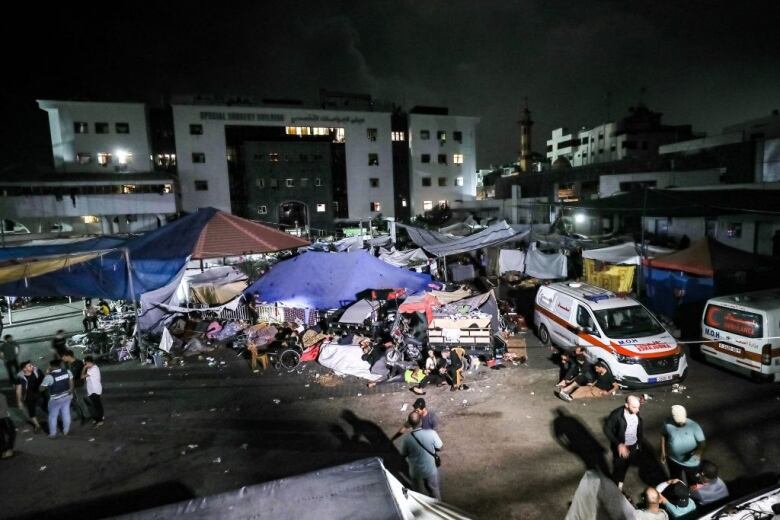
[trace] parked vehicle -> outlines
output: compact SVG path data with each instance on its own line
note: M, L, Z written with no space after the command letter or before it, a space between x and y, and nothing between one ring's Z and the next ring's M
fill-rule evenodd
M750 376L757 380L780 381L780 301L780 289L717 297L708 300L702 316L701 327L702 344L701 351L707 360L724 367Z
M553 345L566 350L572 350L578 346L585 347L587 355L592 362L603 361L617 380L625 386L638 387L678 381L686 377L688 368L686 356L674 338L651 312L636 300L584 283L562 282L540 287L535 300L534 320L538 334L543 343Z

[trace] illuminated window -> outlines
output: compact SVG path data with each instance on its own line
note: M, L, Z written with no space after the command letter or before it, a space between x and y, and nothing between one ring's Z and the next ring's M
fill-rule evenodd
M89 127L87 122L74 122L74 133L79 134L85 134L89 133Z
M98 134L108 134L109 132L109 124L106 122L96 122L95 125L95 133Z
M422 177L421 181L423 187L430 187L431 185L431 178L429 177Z
M439 200L438 203L439 207L442 208L446 208L448 204L447 200Z
M112 154L108 153L101 152L97 154L97 163L103 166L106 166L112 162Z
M372 188L379 188L380 185L379 180L378 178L370 178L369 180L371 189Z
M392 141L404 141L405 139L405 132L395 131L393 132L392 133Z
M455 186L462 187L464 184L464 178L462 177L456 177L455 182Z
M100 222L100 221L99 217L95 216L83 216L82 218L84 223L89 224L96 224Z
M380 212L381 210L381 203L377 201L375 201L370 203L370 211L375 212Z
M90 153L77 153L76 158L76 162L79 164L87 164L91 163L92 159L92 154Z
M403 207L407 207L407 199L403 198L401 201L401 206Z
M447 178L445 177L439 177L438 180L438 185L439 187L443 187L447 186Z
M454 154L453 157L453 164L463 164L463 155L461 154Z
M195 180L194 183L195 191L208 191L208 181L204 180Z
M316 187L320 187L322 186L322 182L320 178L315 178L315 185Z
M290 188L295 187L295 180L290 178L287 178L285 182L286 187Z
M117 160L118 164L123 165L129 164L133 162L133 155L132 153L122 152L117 152L116 157L117 155Z
M279 153L278 153L273 152L268 154L268 158L270 162L279 162Z
M204 163L206 162L205 153L197 152L193 152L192 155L192 162L195 163Z
M334 142L339 143L343 143L345 140L345 130L342 128L337 128L336 130L335 128L335 133Z
M263 215L267 214L267 206L265 205L259 205L257 208L257 213L261 215Z
M375 141L377 140L378 132L376 128L368 128L366 129L367 133L367 137L369 141Z
M374 153L369 153L368 156L368 165L371 166L378 166L379 164L378 154Z
M137 189L135 185L122 185L121 189L121 193L124 194L129 194L134 193Z
M440 141L446 141L447 135L446 136L446 131L437 131L437 139Z
M115 123L115 130L117 134L130 134L129 123L123 122L117 122L119 123Z
M316 206L316 211L319 212L325 212L326 210L326 204L322 203L318 203Z
M454 131L453 134L453 138L456 142L461 143L462 143L462 132L460 131Z
M433 206L433 205L432 201L428 200L427 201L423 201L423 209L426 210L432 210Z
M431 160L430 154L422 154L421 157L421 162L424 163L430 163L430 158Z
M447 164L447 155L445 154L438 154L438 164Z
M190 123L189 128L190 135L202 135L203 133L203 125L201 124L191 124Z
M170 184L165 184L164 186L163 184L162 193L164 194L168 194L172 193L173 189L172 185Z

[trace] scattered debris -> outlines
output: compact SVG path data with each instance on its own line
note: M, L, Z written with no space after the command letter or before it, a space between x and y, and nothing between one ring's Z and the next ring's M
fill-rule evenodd
M400 411L405 412L408 408L408 404L406 403L404 403L401 408Z
M91 438L87 441L90 442L94 442L95 440L95 438Z
M273 399L274 404L278 404L276 405L280 404L281 400L280 402L280 399Z
M241 449L246 450L248 449L248 445L249 444L245 443L241 445Z
M198 444L189 444L188 447L188 449L194 450L194 449L198 448Z
M212 463L218 464L222 462L221 457L218 457L214 459L213 458Z
M44 471L48 468L47 467L46 465L42 466L41 466L39 470L40 471Z
M361 393L357 393L357 397L361 397L363 394Z

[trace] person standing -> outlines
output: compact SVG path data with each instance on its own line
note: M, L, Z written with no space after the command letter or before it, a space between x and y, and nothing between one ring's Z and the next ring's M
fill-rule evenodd
M65 331L61 329L56 332L56 333L52 340L52 347L53 353L56 358L60 359L67 349L67 341L65 335Z
M84 318L82 322L84 328L84 332L89 332L89 331L97 328L98 318L98 309L92 304L90 300L85 300L85 307L83 313Z
M48 373L44 378L41 387L46 388L49 393L49 412L48 416L49 438L52 439L56 437L58 420L61 416L63 425L62 432L66 437L69 433L71 419L70 408L74 386L73 377L69 370L62 367L62 361L59 359L50 360L50 367Z
M18 407L26 414L36 433L40 431L41 428L36 416L36 409L39 404L45 412L48 410L45 400L41 394L40 387L44 377L43 372L33 365L31 361L24 361L20 364L21 369L16 378L15 389Z
M438 417L434 412L427 409L425 400L422 398L417 398L413 406L413 411L418 413L421 418L421 428L425 430L429 429L438 431L439 421ZM407 421L390 440L394 441L400 437L411 429L411 424Z
M629 395L626 399L625 405L616 409L607 417L604 427L604 432L611 445L613 456L613 473L612 477L621 491L626 473L631 464L638 465L640 447L643 440L643 428L642 419L639 414L640 406L640 399L634 395Z
M9 415L8 404L5 394L0 393L0 459L4 459L13 456L13 449L15 444L16 432L15 427Z
M681 480L686 483L693 483L698 471L706 440L702 429L698 423L688 418L686 409L680 405L672 405L671 410L671 418L664 423L662 430L660 451L661 455L661 462L667 464L671 478Z
M443 444L436 431L431 429L427 430L422 429L422 418L418 412L411 412L408 417L408 423L412 430L400 438L400 454L407 459L409 473L417 491L440 500L441 494L436 451L443 449Z
M4 340L0 349L0 356L4 361L8 375L10 384L14 387L16 376L20 369L18 361L19 345L14 341L12 336L10 335L5 335Z
M78 414L83 426L91 415L86 403L85 384L85 380L82 376L84 366L84 362L76 358L73 351L69 349L64 354L62 359L66 367L71 373L74 379L74 389L72 402Z
M86 381L86 392L93 408L93 421L96 428L103 425L104 417L104 411L102 401L102 388L101 373L99 367L96 365L92 356L86 356L84 359L84 366L82 376Z

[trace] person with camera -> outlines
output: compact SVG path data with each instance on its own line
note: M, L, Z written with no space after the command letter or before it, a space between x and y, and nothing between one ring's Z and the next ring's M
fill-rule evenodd
M399 452L407 461L409 469L409 474L417 491L439 500L441 499L439 472L438 468L441 462L437 452L443 448L443 444L435 429L422 429L422 417L416 410L408 415L408 423L412 429L401 437Z

